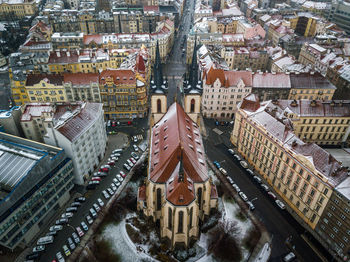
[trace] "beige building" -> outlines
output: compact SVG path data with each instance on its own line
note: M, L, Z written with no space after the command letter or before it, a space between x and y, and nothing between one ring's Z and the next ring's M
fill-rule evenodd
M37 1L33 0L32 1L26 0L21 0L17 1L11 0L4 0L0 2L0 16L3 17L9 17L14 15L14 16L18 18L22 18L26 16L31 16L35 14L37 10Z
M312 142L321 145L345 145L349 143L350 123L350 101L347 100L343 101L301 100L278 100L273 103L282 110L288 118L292 121L294 133L305 142L309 143Z
M246 97L240 105L236 115L235 123L231 137L231 142L236 146L238 151L254 168L265 181L277 192L279 197L287 204L289 211L308 229L313 233L330 198L335 187L342 181L348 177L348 172L334 157L314 143L304 143L292 130L291 120L284 115L292 114L289 110L283 111L271 101L260 102L256 95L253 94Z
M322 47L317 44L310 44L306 42L302 47L299 55L298 60L301 64L308 66L309 66L313 69L315 69L316 64L326 55L327 51L328 50Z
M204 148L198 125L187 115L182 107L178 103L173 103L168 110L152 128L151 132L148 175L144 185L139 188L137 200L137 207L140 212L156 221L160 221L160 234L162 239L167 239L171 247L180 246L188 247L193 240L197 240L200 235L200 222L209 216L211 210L217 208L217 202L218 198L216 188L209 177Z

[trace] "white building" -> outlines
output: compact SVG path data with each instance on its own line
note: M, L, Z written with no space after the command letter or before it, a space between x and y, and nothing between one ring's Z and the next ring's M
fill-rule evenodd
M74 103L58 103L54 104L46 103L34 103L23 105L22 110L21 124L24 133L27 138L48 144L58 147L63 148L68 156L72 159L74 168L75 184L82 184L89 174L97 167L105 152L107 137L104 122L104 114L101 103L79 102Z

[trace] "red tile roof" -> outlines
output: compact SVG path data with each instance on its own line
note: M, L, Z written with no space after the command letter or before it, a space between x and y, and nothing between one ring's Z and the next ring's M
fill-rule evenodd
M251 95L246 96L243 100L241 105L240 108L247 111L254 112L258 109L259 109L260 105L259 99L257 95L253 94L249 94Z
M308 73L292 74L290 74L290 78L291 86L292 88L296 88L317 89L335 89L337 88L319 73L317 72L313 74Z
M64 75L63 73L64 81L65 83L70 82L73 84L71 85L81 85L93 83L99 83L99 74L97 73L65 73Z
M114 70L105 70L100 73L100 77L99 80L101 84L104 84L108 78L112 78L114 83L117 85L126 84L136 84L136 79L135 74L132 70L128 69L124 70L118 69Z
M146 69L144 60L141 54L139 54L137 55L136 64L136 71L140 72L141 73L143 72L144 73Z
M27 77L26 82L26 86L32 86L36 84L40 83L41 80L43 80L48 83L56 85L62 85L63 83L63 77L62 75L54 74L29 74Z
M159 7L156 5L152 6L144 6L143 8L144 12L148 12L152 11L155 12L159 12Z
M145 201L146 199L146 187L147 186L143 185L139 187L138 190L138 195L137 199L141 201Z
M241 79L243 81L245 85L245 86L250 87L252 86L252 73L248 71L225 71L224 74L225 74L226 82L226 87L238 86L237 85Z
M214 81L215 83L216 79L219 79L220 81L222 86L226 85L225 84L225 74L223 69L216 69L212 67L211 67L209 71L207 72L206 77L206 84L209 85L213 85Z
M94 43L98 45L101 45L103 42L103 35L101 34L98 34L94 35L84 35L83 38L83 43L84 45L88 45Z
M70 51L68 57L67 52L54 51L50 53L49 60L48 64L58 64L56 63L63 64L74 63L78 63L79 56L76 51Z
M100 117L100 113L102 112L102 103L91 103L87 102L84 107L82 107L79 113L65 121L62 125L57 127L57 131L59 132L69 140L73 141L77 138L82 134L86 132L88 128L90 128L91 124L95 122L98 117Z

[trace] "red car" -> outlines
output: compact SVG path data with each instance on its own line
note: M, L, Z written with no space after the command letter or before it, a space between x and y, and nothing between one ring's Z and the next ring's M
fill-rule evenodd
M94 177L90 180L95 181L101 181L101 178L99 177Z
M115 127L116 125L116 121L112 121L112 127Z
M108 173L109 171L109 169L105 167L98 170L101 172L103 172Z
M80 238L81 237L84 235L84 232L82 231L80 227L76 227L76 230Z
M126 177L126 174L122 171L120 171L120 175L124 178Z
M111 161L109 162L108 163L109 166L114 166L115 164L115 162L113 161Z

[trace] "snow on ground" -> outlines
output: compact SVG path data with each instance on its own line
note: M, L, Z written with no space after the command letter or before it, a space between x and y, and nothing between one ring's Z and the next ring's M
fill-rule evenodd
M120 255L123 262L131 262L152 261L156 261L144 253L137 251L135 246L128 236L126 232L125 225L125 219L117 225L113 224L106 226L103 232L101 237L107 240L111 244L112 248L116 253Z
M244 221L241 220L236 217L236 216L240 211L240 209L238 205L230 201L225 198L222 199L225 210L225 215L227 219L231 220L236 222L238 227L240 228L241 232L239 235L241 241L252 226L252 224L250 220L248 218Z

